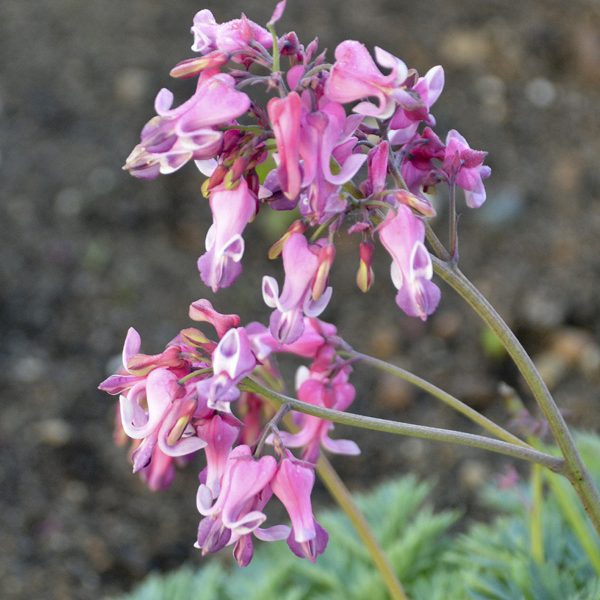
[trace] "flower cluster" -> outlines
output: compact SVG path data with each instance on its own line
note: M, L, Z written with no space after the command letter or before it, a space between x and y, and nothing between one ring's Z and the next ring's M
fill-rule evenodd
M335 238L344 230L359 237L357 285L365 293L373 284L372 262L378 239L391 258L391 278L397 290L396 303L405 314L425 320L438 306L441 291L432 280L432 260L425 244L427 220L435 215L431 192L438 186L463 189L467 206L478 207L486 200L483 180L491 174L483 152L472 150L458 131L451 130L443 143L433 129L437 123L430 111L442 92L445 72L437 65L422 76L387 51L375 47L374 60L363 43L347 40L337 46L334 64L328 64L315 39L305 47L293 31L278 37L274 31L286 5L280 1L265 29L245 17L218 24L210 10L199 11L192 26L194 56L173 67L172 77L198 79L193 97L174 109L172 92L163 88L155 100L156 116L147 123L124 168L137 177L149 179L174 172L192 160L206 178L201 189L209 201L213 221L206 235L205 252L197 259L201 280L214 292L232 285L241 272L245 248L244 231L260 210L289 211L294 222L269 251L270 259L282 258L284 275L281 291L276 277L262 278L263 300L272 310L268 326L253 322L242 328L239 316L219 314L206 299L190 306L190 318L214 326L218 340L209 338L197 328L183 329L158 356L140 354L140 336L131 328L124 344L122 369L102 383L100 388L119 397L118 438L131 437L133 470L141 473L152 489L163 489L172 482L177 464L189 463L197 453L205 456L196 503L201 516L196 545L205 555L231 544L238 563L245 566L252 559L253 537L263 540L287 539L290 549L299 556L314 560L325 548L328 536L313 517L310 500L315 464L322 449L351 456L360 452L354 441L331 439L332 424L316 417L292 413L292 431L281 431L273 408L243 387L247 377L281 386L275 355L285 352L310 361L297 372L296 396L307 404L345 411L356 396L350 380L351 364L340 356L336 327L318 319L333 295L327 280L336 257ZM274 494L289 512L291 524L263 528L265 507ZM270 98L266 103L253 99L248 90L262 84Z
M151 488L157 490L167 488L174 479L176 463L188 463L202 450L206 467L201 472L197 500L198 509L203 517L199 525L197 545L205 555L232 544L239 565L247 565L252 557L252 534L262 540L286 539L292 551L313 561L325 548L327 536L312 515L310 496L314 481L314 466L320 454L320 445L332 452L354 454L360 452L354 442L329 439L332 424L312 416L310 421L298 419L301 430L295 435L279 432L277 423L269 422L263 427L263 420L272 416L273 411L257 396L241 389L240 383L248 377L280 381L273 357L282 351L313 360L298 393L309 403L345 409L354 399L354 389L347 381L351 368L336 356L335 326L307 317L303 333L294 344L281 345L260 322L241 327L239 316L218 313L207 300L199 300L190 305L189 318L213 325L219 340L212 340L195 327L182 330L159 355L140 354L140 336L133 328L129 330L123 347L123 368L100 384L100 389L119 397L118 433L133 440L132 459L134 472L140 472ZM289 512L292 527L278 525L265 529L260 527L266 519L263 509L274 494ZM275 455L263 454L259 437L264 427L263 441L273 444ZM288 448L304 448L302 458L296 458ZM232 409L236 404L241 418L236 417Z

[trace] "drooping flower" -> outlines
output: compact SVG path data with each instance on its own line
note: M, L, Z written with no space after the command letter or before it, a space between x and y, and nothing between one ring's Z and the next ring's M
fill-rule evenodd
M412 213L410 209L403 205L398 205L395 210L389 210L385 219L378 228L379 237L383 245L392 257L391 276L393 282L398 291L396 298L396 303L407 315L426 320L428 315L432 314L438 305L440 298L440 290L431 280L433 269L430 255L424 244L424 223Z
M296 377L297 396L301 401L320 407L342 411L346 410L355 399L355 388L349 381L349 376L352 370L348 364L341 364L335 350L332 346L325 344L318 351L310 368L300 367ZM334 424L329 421L310 415L294 413L295 422L299 429L296 433L280 432L279 436L285 446L291 448L303 448L302 459L315 464L320 456L320 446L331 452L337 454L356 455L361 453L355 441L329 438L329 434L334 428Z
M390 74L384 76L374 62L365 46L358 41L348 40L338 45L335 51L336 61L332 68L324 91L329 99L341 103L348 103L357 100L364 100L352 109L362 115L386 119L392 115L397 104L410 108L420 104L420 99L401 86L408 76L408 70L404 62L380 48L375 47L375 57L380 65L391 70ZM365 100L370 97L377 98L378 104Z
M146 124L142 131L140 144L135 147L127 159L124 168L137 177L149 179L176 171L191 159L209 159L219 152L222 142L222 133L214 127L229 123L247 111L250 105L250 100L246 94L235 89L235 81L231 76L210 70L202 73L198 80L196 91L192 97L176 108L172 108L173 94L168 90L163 88L158 94L155 101L155 108L157 115Z
M302 215L320 223L334 215L343 212L347 203L340 198L339 187L352 179L367 159L366 155L352 153L357 141L353 134L363 118L356 115L347 117L343 108L340 104L323 99L317 111L304 113L300 142L300 154L303 160L303 172L302 187L306 188L301 197L300 210ZM332 157L339 165L336 173L332 172ZM305 94L302 99L307 103L309 97Z
M240 322L240 317L235 314L222 314L215 310L210 302L205 299L201 299L192 303L189 308L189 316L192 320L200 322L208 322L214 327L220 339L226 334L228 330L239 326Z
M220 494L212 505L212 495L206 486L199 486L197 498L197 508L204 517L200 522L196 546L202 550L203 555L217 551L226 545L233 536L241 536L254 532L267 518L261 509L256 509L256 497L269 486L277 469L276 460L270 455L255 460L248 445L239 445L229 454L222 477Z
M241 261L244 253L245 245L242 234L248 222L254 217L256 210L256 199L254 195L249 189L245 180L241 179L238 186L234 189L228 189L223 185L212 190L210 196L210 204L213 217L213 223L207 232L205 245L207 250L198 260L198 267L203 282L215 292L222 288L230 286L242 271Z
M323 553L328 541L328 534L315 519L312 510L310 497L314 483L314 470L312 465L296 460L288 450L287 457L282 460L271 483L273 492L285 506L292 524L292 530L288 538L288 544L293 553L302 558L315 562L317 556Z
M483 180L491 175L490 167L482 164L488 152L472 150L463 136L457 130L452 130L447 133L445 154L442 168L447 175L450 185L456 184L464 190L466 203L471 208L479 208L486 199L486 194Z
M237 399L240 394L237 383L252 372L256 366L256 358L252 351L246 330L242 327L229 329L222 338L212 354L212 360L213 376L198 383L197 388L199 395L207 398L207 408L229 412L229 403Z
M267 105L268 114L272 125L277 145L279 164L278 168L279 182L287 198L293 200L298 196L301 184L301 174L299 158L300 142L300 129L301 107L299 94L292 92L283 98L272 98Z
M441 163L445 156L445 147L437 135L430 127L426 127L420 135L416 135L405 147L404 158L401 165L401 172L409 190L414 194L422 197L427 188L440 182L444 178L436 163Z
M442 66L437 66L430 69L424 77L420 77L412 89L413 93L417 94L421 101L420 105L410 107L400 106L391 119L389 137L391 145L398 145L406 143L416 134L419 125L422 121L431 126L435 126L435 119L428 111L441 94L444 84L444 72Z
M140 354L141 344L141 336L132 326L127 333L122 352L122 361L123 367L115 375L111 375L97 387L102 390L112 395L117 395L130 388L144 379L151 370L161 367L168 367L176 369L185 367L185 362L180 356L180 349L175 345L169 345L162 353L155 355Z
M210 417L194 422L198 437L206 441L205 452L207 466L203 473L204 482L200 485L207 489L200 492L207 502L210 494L211 502L220 494L221 482L232 447L240 432L241 424L233 415L213 413Z
M385 188L386 184L389 153L389 142L382 141L369 151L367 163L368 167L368 177L360 186L361 190L366 197L382 192Z
M197 406L195 394L190 392L183 386L178 385L178 376L170 370L163 368L157 368L150 372L144 379L120 396L120 406L122 426L125 432L130 438L144 440L146 444L141 452L142 446L137 450L138 455L134 461L134 471L140 470L146 463L144 457L149 461L154 447L157 443L163 453L172 456L180 456L192 453L206 445L204 441L196 437L190 422Z
M191 31L194 37L194 41L191 50L204 54L216 50L229 54L233 54L248 48L252 42L257 42L267 49L272 47L272 36L267 30L250 20L244 15L239 19L235 19L221 24L217 23L211 11L204 8L195 15Z
M291 344L301 336L304 328L304 315L316 317L325 309L331 297L332 289L327 287L317 301L313 298L312 284L319 267L318 245L309 245L305 237L298 233L293 233L286 241L282 252L284 269L286 275L283 291L279 295L279 287L275 279L266 275L263 279L263 298L266 304L275 309L271 316L270 323L270 331L274 338L284 344Z

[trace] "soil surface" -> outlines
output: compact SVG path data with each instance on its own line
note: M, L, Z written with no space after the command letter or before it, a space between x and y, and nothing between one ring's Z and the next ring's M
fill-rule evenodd
M187 322L188 302L206 296L226 312L239 312L244 322L267 317L257 283L264 272L278 273L279 265L267 264L266 251L274 234L268 221L259 220L249 231L244 273L234 288L214 297L201 285L195 267L209 222L208 205L199 195L200 176L191 166L154 182L136 181L119 169L151 113L156 90L169 85L181 98L190 93L189 85L169 80L168 71L176 62L191 55L188 31L195 11L211 7L219 21L237 17L242 9L259 24L268 20L272 3L254 1L206 2L151 0L84 2L76 0L4 0L0 5L0 194L3 202L0 223L0 326L3 342L0 354L0 530L0 594L1 598L94 599L127 590L152 569L167 569L199 558L192 546L197 525L195 468L180 473L171 490L153 495L131 472L124 449L112 445L113 400L95 389L114 364L128 326L141 331L145 351L155 353ZM487 149L493 174L488 183L489 200L479 212L461 207L461 266L499 309L537 360L572 425L599 429L600 337L600 6L593 0L564 2L556 0L508 0L416 3L403 0L291 0L282 27L295 29L306 43L316 34L329 49L348 37L386 48L423 73L434 64L444 64L447 88L434 109L440 134L456 127L475 148ZM353 240L340 241L334 277L334 300L325 315L355 347L416 371L504 424L510 420L497 388L501 380L524 392L515 370L485 333L479 321L444 284L441 308L425 325L401 315L395 305L387 258L379 251L374 290L363 296L353 285L357 254ZM438 478L436 504L463 508L468 518L481 513L474 500L476 488L495 477L507 462L484 453L417 441L338 429L337 434L354 438L364 450L362 456L333 461L351 489L364 489L379 480L409 471ZM423 394L361 366L353 378L360 392L353 411L432 425L475 429ZM434 226L445 232L444 214Z

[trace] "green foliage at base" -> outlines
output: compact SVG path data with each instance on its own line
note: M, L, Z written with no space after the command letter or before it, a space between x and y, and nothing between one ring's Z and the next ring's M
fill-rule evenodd
M572 495L568 511L548 492L542 507L544 560L540 563L533 559L530 551L529 494L526 486L504 492L490 485L483 493L483 500L502 514L491 524L475 524L464 534L452 533L451 528L458 518L457 513L449 511L434 512L425 502L433 487L410 476L380 486L368 495L357 496L356 500L393 565L411 600L600 600L600 580L590 560L590 552L597 552L600 560L600 541L588 522L583 520L591 546L586 553L572 526L573 510L580 511L578 501L567 485L563 491ZM314 565L293 556L283 542L259 545L250 567L243 569L211 560L199 569L186 567L167 575L152 575L124 600L237 600L242 597L246 600L386 600L389 596L368 555L345 516L340 511L328 511L318 516L330 535L329 547ZM580 434L578 445L596 480L600 481L600 437Z

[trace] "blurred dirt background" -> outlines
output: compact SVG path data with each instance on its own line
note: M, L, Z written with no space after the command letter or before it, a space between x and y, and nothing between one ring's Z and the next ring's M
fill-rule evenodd
M0 329L3 338L0 353L0 594L2 598L92 599L129 589L150 570L172 568L187 560L201 562L192 546L198 519L194 499L197 482L194 468L182 473L170 491L153 495L131 474L124 451L111 443L114 400L95 390L119 351L128 325L141 331L145 351L155 353L184 325L189 301L205 296L226 312L240 312L244 321L267 317L259 292L259 275L280 269L264 256L273 234L270 222L259 220L250 230L244 274L235 287L213 298L200 282L194 267L208 226L208 204L199 195L200 176L192 166L152 182L137 182L119 169L152 112L153 96L167 85L183 98L192 88L168 79L169 67L191 55L189 29L195 11L210 7L219 21L237 17L242 9L254 20L264 24L272 9L272 2L129 0L4 0L0 4ZM440 134L457 127L475 148L489 150L489 202L478 213L462 207L461 234L462 266L509 321L536 358L571 423L581 427L599 429L600 306L600 5L594 0L565 2L544 0L432 1L421 4L404 0L291 0L280 30L295 29L306 43L316 34L330 51L343 39L360 39L369 46L381 45L424 73L431 65L444 64L447 88L434 108ZM333 302L325 315L354 346L418 372L505 424L509 419L497 390L499 380L520 387L519 377L476 320L446 286L440 309L426 325L403 317L395 306L386 257L378 253L376 288L366 297L353 287L357 256L353 241L340 241ZM339 430L338 435L351 435L364 449L361 457L334 460L351 489L362 489L383 478L408 471L438 478L436 503L478 515L473 490L499 473L506 461L451 447ZM433 425L470 428L464 421L403 384L358 367L354 380L360 390L354 411ZM443 209L436 227L445 232Z

